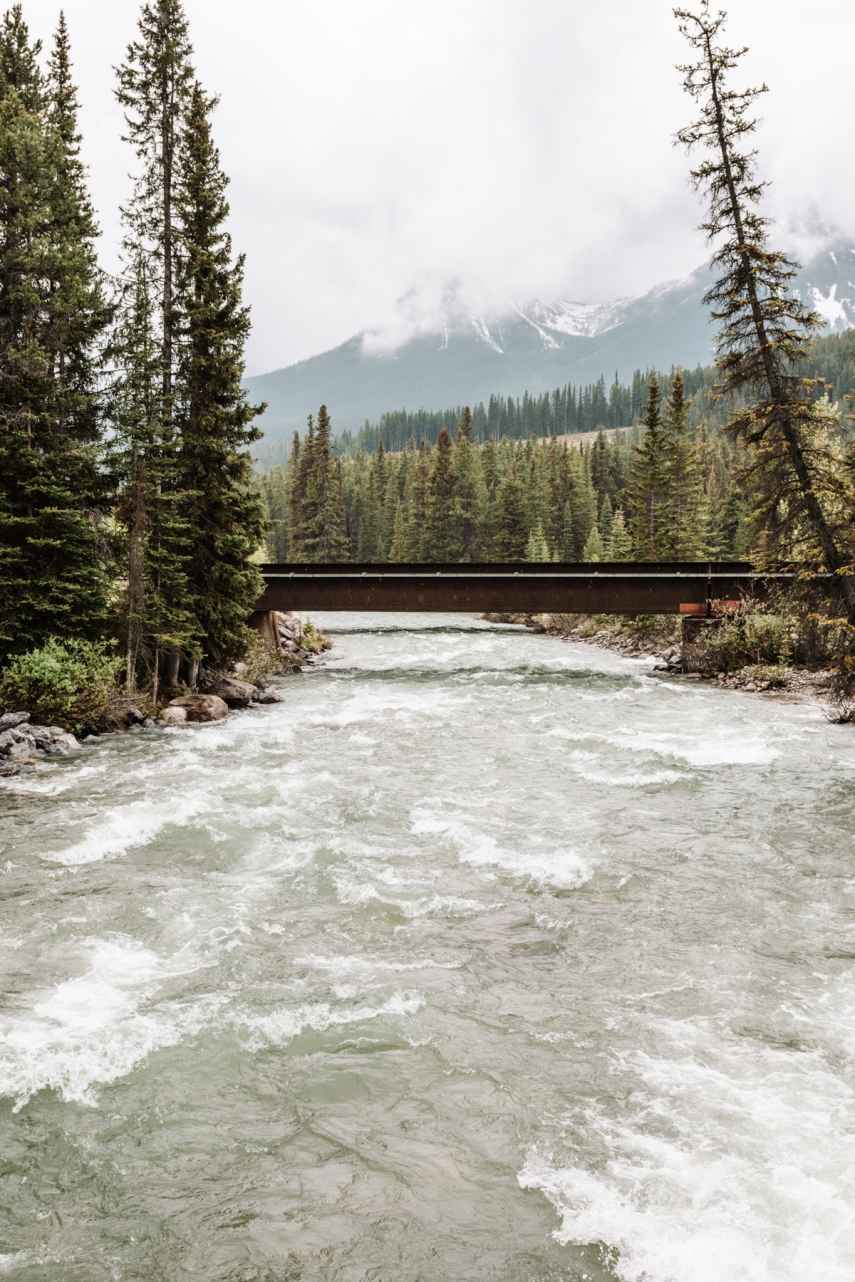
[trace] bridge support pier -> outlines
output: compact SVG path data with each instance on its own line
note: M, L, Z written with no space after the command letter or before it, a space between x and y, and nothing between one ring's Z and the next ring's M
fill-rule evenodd
M279 635L277 623L278 611L260 610L252 614L249 621L251 627L257 631L267 645L280 652Z
M699 660L705 648L705 641L710 629L719 627L724 620L724 615L705 616L701 615L682 616L681 653L681 666L684 671L697 671L699 667Z

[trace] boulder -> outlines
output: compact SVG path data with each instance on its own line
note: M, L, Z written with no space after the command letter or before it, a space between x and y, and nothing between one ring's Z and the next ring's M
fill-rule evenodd
M9 712L0 716L0 733L17 727L25 723L29 722L31 713L26 712Z
M218 698L230 707L235 708L244 708L256 700L258 691L254 685L230 676L226 676L217 679L208 686L209 693Z
M161 723L165 725L182 725L187 723L188 718L186 708L170 705L164 709L161 715Z
M282 695L273 687L264 687L259 690L255 700L260 704L268 705L281 703L283 699Z
M13 755L13 749L22 743L28 744L32 746L33 741L29 733L16 726L0 732L0 755L6 756Z
M222 698L215 694L197 694L182 696L172 700L168 706L172 708L180 708L185 710L187 722L212 722L224 719L228 714L228 706Z
M145 714L140 709L135 706L130 706L126 712L126 722L129 727L138 726L142 726L146 720Z
M80 746L75 736L58 727L28 726L29 737L33 740L39 750L45 753L66 756Z

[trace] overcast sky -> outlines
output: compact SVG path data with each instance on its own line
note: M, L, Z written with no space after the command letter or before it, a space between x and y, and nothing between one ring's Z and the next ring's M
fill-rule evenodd
M222 97L215 128L229 176L235 246L247 252L247 291L254 318L249 370L260 373L326 349L364 328L377 328L390 343L433 320L450 285L467 305L486 308L508 298L603 298L633 293L693 269L706 255L684 155L670 140L691 113L673 66L685 56L667 3L655 0L209 0L186 0L200 79ZM855 153L853 147L855 8L851 0L731 0L730 43L751 45L745 77L770 84L759 141L763 172L774 181L773 212L794 231L819 217L855 235ZM114 266L118 236L117 205L125 197L132 158L120 140L121 118L112 96L113 69L135 29L139 0L64 0L83 101L86 154L104 233L104 262ZM46 37L54 24L60 0L23 0L33 30Z

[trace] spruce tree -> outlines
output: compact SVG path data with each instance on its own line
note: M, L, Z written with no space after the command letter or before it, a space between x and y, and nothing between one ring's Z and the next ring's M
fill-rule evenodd
M727 14L711 15L708 0L703 0L698 11L674 10L681 32L698 55L698 62L681 67L685 90L700 107L699 117L678 133L678 140L689 150L700 148L707 154L692 172L694 184L708 193L709 211L702 228L717 246L713 261L721 275L705 296L719 324L717 359L724 392L759 396L732 416L729 429L752 450L751 485L772 546L791 543L794 529L801 525L819 563L837 578L850 622L855 623L855 579L850 562L855 558L855 497L818 427L813 382L799 375L809 339L821 321L804 307L791 287L797 264L768 245L768 220L759 210L766 184L756 176L756 154L745 145L758 126L751 107L767 86L737 90L729 79L747 50L727 48L719 39Z
M460 558L462 543L455 518L455 481L451 440L447 430L442 430L437 441L429 487L425 554L427 560L440 563L453 562Z
M665 507L660 553L666 561L695 560L706 553L702 513L704 496L698 452L688 425L688 409L682 372L678 370L673 376L671 389L665 409L663 425L666 474L665 481Z
M583 548L582 560L587 563L596 563L604 560L604 543L598 527L595 524L592 528Z
M388 557L389 561L399 563L408 562L411 535L408 504L399 500L396 510L393 526L393 532Z
M128 242L149 257L149 270L160 310L162 420L167 433L171 431L174 413L174 386L178 323L174 297L179 238L176 222L176 201L182 125L187 116L195 81L188 24L181 0L152 0L144 4L140 15L138 37L128 45L125 62L117 69L117 98L125 113L127 140L133 147L141 164L132 199L124 211Z
M126 623L127 687L132 692L141 681L150 687L154 701L158 700L164 655L181 653L200 655L197 618L194 612L188 570L191 552L191 535L184 509L184 495L175 486L178 463L175 435L163 433L160 347L156 329L155 305L148 276L146 258L141 252L126 277L110 351L119 371L111 390L114 465L122 480L117 513L127 532L127 583Z
M653 561L661 558L668 522L668 465L666 439L661 418L659 383L653 375L648 383L648 398L644 419L644 433L640 444L636 449L630 483L629 497L631 517L631 526L636 558L643 561Z
M181 0L152 0L142 6L137 39L129 45L124 63L117 69L117 98L124 111L128 140L140 163L130 202L123 208L126 288L139 274L139 263L144 263L158 365L156 372L159 403L153 420L156 436L151 445L150 473L157 478L159 501L170 514L163 522L158 541L149 545L159 564L149 567L148 575L160 578L162 611L174 616L175 645L157 645L157 669L153 674L153 685L159 685L161 667L167 686L176 685L183 657L193 677L198 662L200 622L190 627L186 621L193 605L187 572L187 531L178 513L186 499L176 462L178 455L175 384L178 358L179 317L175 296L180 240L176 206L182 128L188 112L194 80L188 27Z
M626 525L623 510L619 507L613 519L609 544L604 551L604 558L613 561L627 561L632 559L632 537Z
M412 505L410 539L408 558L411 562L419 563L427 560L426 543L430 489L430 469L428 451L423 440L419 446L412 484Z
M597 498L589 472L580 454L575 471L573 496L570 504L572 517L572 542L570 559L576 561L584 561L584 548L597 519Z
M483 484L480 472L480 452L472 443L472 413L467 406L463 412L454 447L453 467L455 476L453 521L455 537L459 540L458 557L461 561L470 562L477 559L477 538L480 513L483 503Z
M512 562L525 560L528 541L528 527L523 487L515 472L511 471L506 476L498 489L496 501L496 531L494 543L494 555L499 562Z
M79 156L76 92L72 83L67 33L61 25L47 82L38 67L41 44L32 40L18 4L5 13L0 28L0 422L0 657L40 645L53 633L82 637L98 635L106 621L107 574L97 518L108 500L100 462L99 343L108 321L94 249L96 231Z
M184 508L192 543L192 555L187 567L193 607L202 634L204 660L216 669L227 667L244 655L247 641L247 620L264 588L259 570L251 559L261 546L264 530L261 502L252 480L249 446L262 435L253 424L265 406L249 404L241 385L244 372L244 352L250 329L249 309L242 302L244 257L233 258L231 240L225 226L230 210L225 196L227 184L211 134L210 119L215 104L197 84L193 89L177 163L175 200L178 258L175 297L180 342L177 375L178 486L186 496ZM327 456L330 426L325 418Z
M299 433L295 431L293 437L287 468L288 557L291 562L300 563L305 559L305 534L303 512L304 496L302 481L301 443Z
M534 563L544 563L550 560L551 556L542 525L538 524L530 531L526 547L526 561Z
M331 452L331 425L327 406L321 405L316 422L310 429L310 445L307 449L306 492L304 503L302 546L302 558L308 562L336 562L345 560L350 556L340 472Z

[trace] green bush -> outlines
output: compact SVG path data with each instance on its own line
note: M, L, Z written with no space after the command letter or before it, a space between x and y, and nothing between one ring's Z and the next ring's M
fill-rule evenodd
M767 665L776 666L792 662L794 646L792 621L781 614L765 612L750 605L706 629L702 636L703 649L697 660L702 670L713 672L732 672L751 665Z
M742 675L751 680L770 689L785 689L788 682L788 669L785 665L765 664L755 664L744 667Z
M304 624L301 641L302 647L310 653L318 655L332 648L332 644L326 636L320 632L312 622L307 620Z
M283 672L283 662L274 644L254 630L250 630L244 655L239 668L240 677L251 683L262 686Z
M13 658L0 677L0 709L29 711L34 723L57 725L75 733L101 729L110 724L110 714L118 698L117 679L125 664L108 643L50 638L41 648Z

